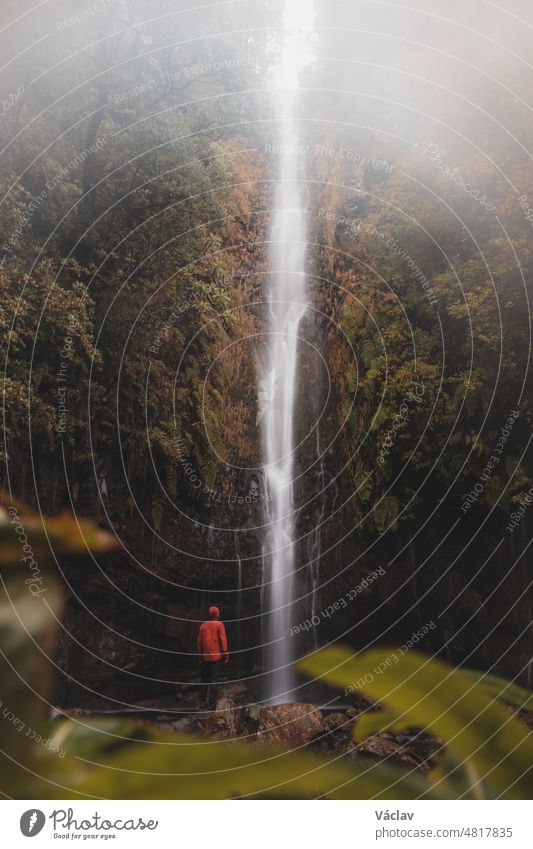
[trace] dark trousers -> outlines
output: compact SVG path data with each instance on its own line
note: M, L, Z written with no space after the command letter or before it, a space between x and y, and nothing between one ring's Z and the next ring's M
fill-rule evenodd
M218 693L218 685L220 674L220 668L223 661L220 660L216 661L201 661L201 668L202 694L203 702L206 707L215 707Z

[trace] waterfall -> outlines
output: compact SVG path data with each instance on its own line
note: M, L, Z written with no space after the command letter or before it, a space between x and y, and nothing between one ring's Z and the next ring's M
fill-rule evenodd
M299 104L298 75L310 59L308 33L298 27L308 27L312 21L312 0L285 0L284 32L280 61L273 74L272 84L279 130L278 169L274 195L274 209L270 237L268 292L269 320L267 353L259 378L259 410L263 448L263 465L266 495L265 504L266 523L264 569L265 667L268 683L267 701L272 704L293 701L295 688L294 648L288 631L293 623L291 612L295 593L294 448L294 426L298 367L298 339L301 320L307 307L306 260L306 206L301 170L302 155L297 112Z

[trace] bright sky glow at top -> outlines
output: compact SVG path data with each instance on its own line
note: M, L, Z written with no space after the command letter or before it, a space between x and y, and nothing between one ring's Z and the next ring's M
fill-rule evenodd
M274 69L274 84L277 88L290 89L297 89L299 85L299 76L301 71L311 62L313 57L312 48L311 29L314 22L314 0L286 0L283 17L283 25L285 29L280 64Z

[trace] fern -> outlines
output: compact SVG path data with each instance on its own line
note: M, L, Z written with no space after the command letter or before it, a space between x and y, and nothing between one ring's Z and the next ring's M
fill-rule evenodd
M167 488L169 492L173 496L175 496L177 492L177 474L175 465L169 464L167 467L166 474Z
M152 505L152 518L154 529L158 532L161 528L164 512L164 502L160 495L154 501Z
M390 527L395 529L397 516L399 511L399 505L397 499L393 496L388 495L380 499L373 509L373 516L376 526L381 533Z

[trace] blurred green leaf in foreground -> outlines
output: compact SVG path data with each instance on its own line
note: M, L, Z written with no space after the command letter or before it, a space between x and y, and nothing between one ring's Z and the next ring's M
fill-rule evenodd
M531 693L502 679L452 667L413 650L403 653L389 649L371 650L356 656L347 648L333 647L318 652L306 658L300 666L308 674L351 691L354 687L387 706L387 713L368 714L359 719L354 732L356 739L385 730L416 727L427 730L445 745L438 764L428 777L428 793L432 790L445 795L484 798L530 798L532 789L533 751L533 736L527 727L498 702L497 698L519 707L531 706Z

